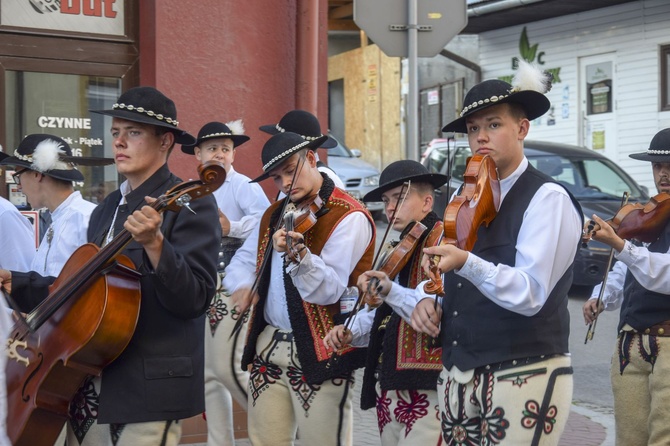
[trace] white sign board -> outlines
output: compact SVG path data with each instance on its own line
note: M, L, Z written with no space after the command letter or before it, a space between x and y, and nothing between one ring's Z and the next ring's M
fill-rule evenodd
M0 0L0 26L6 26L50 30L121 36L125 35L124 0Z

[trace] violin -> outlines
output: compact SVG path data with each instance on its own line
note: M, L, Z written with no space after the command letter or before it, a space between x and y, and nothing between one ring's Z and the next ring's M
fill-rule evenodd
M636 203L627 204L623 205L613 218L606 221L614 230L620 238L628 240L634 239L641 242L650 243L658 239L670 219L670 194L662 192L651 198L646 204ZM594 233L600 229L600 226L594 222L590 222L583 234L582 241L583 246L587 244L591 239Z
M384 272L392 281L402 269L406 266L410 259L412 254L421 240L422 236L427 229L426 226L419 222L413 222L411 227L391 251L380 257L379 264L374 270ZM373 277L369 283L368 290L362 294L362 303L368 305L371 309L379 306L380 302L371 298L378 294L377 288L379 285L379 280Z
M317 215L323 206L323 200L317 194L314 198L304 200L292 210L287 210L284 215L284 225L287 231L297 232L303 234L312 228L317 222ZM290 237L286 236L287 250L287 255L290 260L295 262L300 260L300 254L294 246L298 244Z
M477 239L477 231L482 224L488 226L495 217L500 204L501 193L497 169L492 158L487 155L474 155L469 158L464 176L464 183L460 193L454 197L445 210L443 221L443 237L439 244L452 244L465 251L471 251ZM429 259L429 273L430 279L424 286L424 292L443 296L444 292L441 281L441 272L437 266L437 261L432 255Z
M124 229L102 248L92 243L83 244L69 258L55 282L51 285L46 299L12 328L7 344L6 382L7 386L7 434L13 445L53 445L68 417L68 407L82 383L90 375L100 375L101 371L123 352L133 336L140 310L140 273L136 271L132 261L121 253L132 239L131 233ZM189 202L212 193L224 182L226 174L223 164L210 160L198 168L201 179L177 184L149 206L160 212L167 210L179 211L183 206L190 210Z

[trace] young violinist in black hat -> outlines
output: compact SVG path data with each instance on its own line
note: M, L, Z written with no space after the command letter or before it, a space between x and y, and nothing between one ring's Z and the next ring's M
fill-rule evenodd
M470 253L450 244L423 249L428 256L439 256L438 267L444 274L445 298L436 312L433 299L421 299L412 314L412 326L419 331L441 338L443 370L438 381L438 397L445 443L490 444L557 445L570 412L572 389L572 369L568 350L569 320L567 295L572 281L573 260L580 240L582 221L581 209L566 189L531 166L524 155L523 142L530 128L530 121L544 114L551 105L544 93L549 85L543 73L522 60L512 85L499 80L487 80L473 87L466 95L461 117L448 124L442 131L466 133L473 153L490 156L495 163L500 181L501 199L497 215L489 225L478 227L476 243Z
M361 407L365 409L376 408L381 444L385 446L407 444L436 445L440 443L441 433L437 410L438 403L436 389L438 376L441 370L441 348L427 335L411 328L409 321L413 308L413 293L404 294L405 286L412 291L427 278L421 267L422 248L437 241L443 230L441 219L433 212L434 190L447 182L447 176L439 174L430 174L424 166L413 160L401 160L390 164L381 173L380 186L366 195L363 201L383 201L390 226L401 233L401 244L407 244L407 248L401 246L404 253L401 260L406 263L395 277L389 278L385 271L390 271L383 266L359 276L358 287L363 292L367 291L373 278L379 281L380 292L384 297L382 305L372 311L361 310L354 316L349 330L342 324L331 330L324 340L329 347L339 349L348 344L360 347L368 347L361 397ZM390 263L397 264L398 254L388 254ZM395 292L390 292L392 286L397 288ZM377 293L372 289L370 298Z
M661 222L662 232L650 243L642 245L620 238L611 226L601 218L594 214L593 219L597 225L589 236L612 247L617 261L607 277L607 282L595 287L591 297L583 306L584 317L587 324L593 322L598 313L604 310L612 311L620 308L619 332L612 362L611 372L616 430L616 444L621 445L639 445L666 444L670 435L670 428L667 423L667 415L670 408L670 354L670 267L670 221ZM651 162L654 181L659 194L655 198L662 203L666 199L670 200L670 181L670 129L663 129L654 136L647 151L629 155L634 159ZM597 304L603 285L602 301L599 309Z
M253 307L242 366L250 369L248 416L249 438L254 445L292 445L298 430L301 443L312 445L351 445L353 423L352 400L353 369L362 366L365 350L349 348L335 366L327 367L332 351L321 342L340 312L340 298L361 272L370 269L374 247L374 223L363 205L334 184L328 177L317 170L314 150L324 142L325 136L307 141L296 133L284 132L271 137L262 148L263 174L253 181L270 178L287 197L270 206L261 219L260 231L250 236L228 266L223 286L230 290L238 311L244 312L250 305L255 291L258 301ZM299 224L310 220L303 233L290 230L294 220Z

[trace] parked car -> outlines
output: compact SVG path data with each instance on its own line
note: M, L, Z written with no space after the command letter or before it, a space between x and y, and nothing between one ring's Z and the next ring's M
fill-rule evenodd
M345 146L332 135L331 136L338 142L337 146L328 150L328 165L340 178L343 182L348 193L360 200L370 191L378 187L380 172L376 167L360 158L361 152L355 149L351 150ZM380 218L383 210L383 203L379 202L365 203L375 219Z
M645 202L649 200L648 189L639 185L613 161L599 153L582 147L536 141L525 141L525 154L531 164L563 185L573 194L580 204L587 220L594 214L606 219L613 217L620 208L623 191L630 192L629 202ZM446 174L449 157L452 161L452 176L450 191L445 185L437 192L435 209L438 215L442 215L453 192L459 188L462 183L468 158L471 154L467 141L451 141L449 147L442 143L436 144L426 154L423 163L430 171ZM592 286L601 281L605 271L609 255L609 246L592 240L586 247L580 246L575 258L573 285Z

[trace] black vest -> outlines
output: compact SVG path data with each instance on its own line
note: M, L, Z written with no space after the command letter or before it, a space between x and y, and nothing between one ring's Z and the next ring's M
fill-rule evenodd
M443 301L442 334L443 357L442 362L448 369L455 365L462 371L503 361L535 356L564 353L568 353L569 316L567 305L567 294L572 282L572 264L555 286L542 309L536 314L529 317L504 309L487 298L470 282L452 272L446 274L444 281L446 297ZM515 266L516 244L524 213L534 195L541 186L553 180L529 165L528 169L521 175L508 193L497 215L488 228L482 225L478 232L478 238L472 252L482 259L498 264ZM581 216L581 209L575 199L571 196L574 205Z
M668 295L647 290L634 278L630 271L628 271L624 283L624 299L622 304L618 329L621 330L626 323L639 331L643 331L648 328L660 322L665 321L670 319L670 299ZM665 227L664 231L656 241L650 244L648 248L650 252L667 253L670 246L670 223Z

